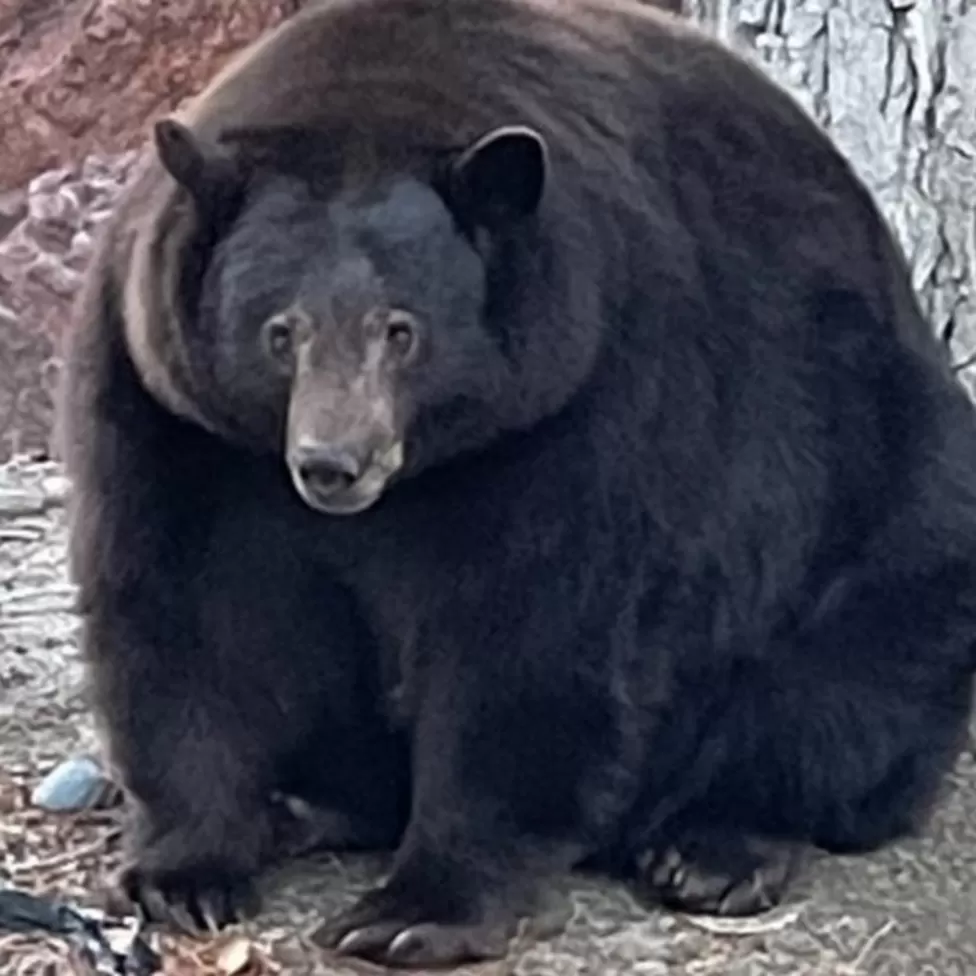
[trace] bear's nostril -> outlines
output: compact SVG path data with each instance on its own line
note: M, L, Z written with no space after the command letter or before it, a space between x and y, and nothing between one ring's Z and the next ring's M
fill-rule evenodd
M301 448L295 462L298 474L305 485L313 492L324 495L339 492L352 486L361 474L362 466L356 456L347 450L327 447Z

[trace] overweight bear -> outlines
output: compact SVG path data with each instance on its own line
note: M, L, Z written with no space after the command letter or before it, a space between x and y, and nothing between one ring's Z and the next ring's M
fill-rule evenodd
M687 26L630 0L337 0L307 8L234 61L182 115L158 122L142 169L101 240L69 347L63 412L66 460L75 488L70 552L84 611L83 645L101 718L136 811L123 885L151 916L189 927L226 923L255 905L256 884L291 829L275 797L286 793L324 812L326 844L396 847L388 880L326 926L324 938L339 951L399 966L497 957L549 873L588 864L630 876L651 899L691 911L749 914L780 901L805 849L868 850L920 827L967 732L976 629L976 437L973 410L915 301L905 263L869 194L819 128L761 72Z

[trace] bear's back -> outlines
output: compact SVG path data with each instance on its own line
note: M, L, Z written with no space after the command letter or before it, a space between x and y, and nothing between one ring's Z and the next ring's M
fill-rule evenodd
M330 192L349 180L366 181L396 170L426 178L437 155L465 146L493 127L518 123L534 127L545 136L552 160L552 190L560 199L549 215L579 231L602 209L620 224L634 225L626 233L634 243L654 244L678 223L696 239L744 254L765 251L772 260L770 275L818 262L804 250L796 227L819 225L807 240L831 226L832 246L853 259L870 249L878 228L869 200L828 138L788 95L747 62L695 28L648 6L625 0L330 0L307 8L235 59L181 115L202 138L254 136L276 145L273 167L295 152L314 155L305 169ZM174 189L153 159L146 175L162 188L162 207Z
M492 127L520 122L538 129L546 137L559 179L610 203L638 190L649 170L666 179L673 156L667 148L672 128L698 123L692 114L702 101L722 105L723 114L738 127L774 134L791 157L809 159L811 172L826 163L831 149L813 124L757 70L694 27L652 7L629 0L331 0L308 7L236 57L177 115L203 139L271 132L297 134L297 141L318 142L315 170L326 180L330 146L336 169L361 177L372 168L410 169L417 162L426 167L432 154L465 146ZM150 153L146 173L151 184L170 183Z

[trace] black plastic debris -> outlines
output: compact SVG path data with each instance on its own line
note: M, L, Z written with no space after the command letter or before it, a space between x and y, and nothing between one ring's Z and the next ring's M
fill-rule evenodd
M64 937L72 946L81 962L90 969L92 976L152 976L161 970L162 960L145 939L142 931L143 923L136 917L122 919L110 918L100 910L75 907L10 888L0 888L0 931L19 933L41 932Z

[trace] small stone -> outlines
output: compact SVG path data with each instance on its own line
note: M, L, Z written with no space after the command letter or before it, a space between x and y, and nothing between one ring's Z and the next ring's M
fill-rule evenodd
M28 186L28 193L31 200L54 193L71 175L71 169L66 167L45 171L31 180Z
M42 254L37 257L26 273L27 280L48 290L60 298L69 299L74 296L82 282L82 276L66 267L60 260L50 254Z
M5 489L0 487L0 515L9 517L43 513L46 508L45 498L39 493L15 488Z
M46 498L57 503L63 503L67 501L72 487L70 479L62 475L50 475L42 479L42 489Z
M72 264L72 270L83 270L90 258L94 247L94 242L92 234L86 228L75 231L70 243L68 253L65 258L66 263Z
M80 221L81 206L77 195L70 186L62 185L55 190L44 193L33 194L29 199L29 216L32 221L56 224L60 227L64 225L75 225Z
M98 806L111 784L97 762L89 756L77 756L63 762L44 778L31 794L31 801L33 805L49 811L62 812L80 811Z
M0 238L8 233L28 215L28 198L26 190L13 190L0 193Z

